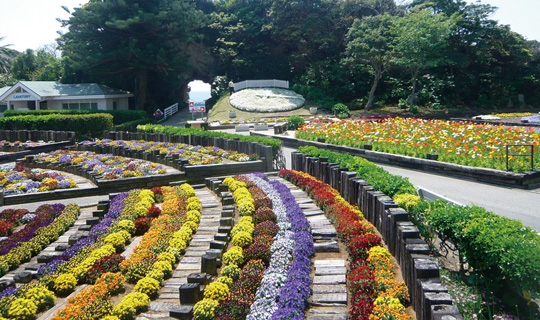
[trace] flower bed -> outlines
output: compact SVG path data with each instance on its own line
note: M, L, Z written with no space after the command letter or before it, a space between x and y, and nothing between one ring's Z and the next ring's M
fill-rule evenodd
M6 237L11 234L12 230L21 223L25 224L31 220L36 216L30 213L27 209L7 209L0 212L0 241L4 241ZM0 242L1 246L2 242Z
M268 182L264 174L252 174L223 180L234 193L236 203L242 217L231 233L233 247L224 254L223 259L225 266L220 273L223 275L205 289L205 299L195 305L194 312L196 319L270 319L303 319L305 303L310 293L310 257L314 254L313 240L309 231L309 223L287 188L277 181Z
M53 291L57 294L62 295L68 294L74 290L77 284L83 283L87 278L87 272L101 259L112 255L116 253L115 243L111 244L109 236L116 234L123 236L123 244L131 237L126 229L130 229L123 220L133 222L137 217L144 216L153 203L153 193L148 190L136 190L121 194L114 198L108 212L99 224L93 226L88 237L80 240L60 255L38 269L38 280L24 285L17 289L8 288L1 293L0 305L5 308L0 308L0 316L10 319L27 319L17 316L14 312L29 313L31 319L35 314L35 306L41 300L25 301L19 299L25 299L25 293L28 289L36 287ZM99 305L89 304L84 308L107 308L107 304ZM77 314L81 317L85 312ZM22 301L27 304L21 306ZM89 295L97 295L96 292ZM72 319L78 319L73 315ZM10 312L11 308L15 311Z
M532 128L511 128L503 126L487 124L473 124L465 122L456 122L407 118L393 118L378 122L352 121L340 121L329 123L314 122L300 128L296 134L296 138L315 141L319 138L324 138L327 143L360 148L367 144L372 145L372 150L377 151L423 158L430 154L437 154L440 161L478 167L491 168L501 170L506 170L506 161L505 144L535 144L535 159L534 168L540 164L537 147L540 143L540 135L534 132ZM527 158L510 156L509 170L516 172L522 172L530 170L530 163ZM530 152L530 148L522 147L511 148L511 153L525 154Z
M300 108L305 104L305 99L300 95L290 90L275 88L256 88L252 89L245 89L234 93L230 96L229 103L235 108L243 111L254 112L277 112L288 111Z
M92 269L100 269L100 276L93 285L84 289L69 301L65 308L59 311L53 319L57 320L66 319L78 319L82 316L96 318L111 316L117 319L133 319L136 314L146 309L151 299L157 297L163 279L170 276L175 264L191 239L192 235L197 229L200 218L200 200L196 198L193 188L187 184L177 187L165 187L153 189L154 193L162 195L164 200L161 213L157 207L149 207L146 217L142 217L138 214L134 216L136 220L122 220L119 225L124 223L126 230L134 234L140 230L136 224L143 219L151 219L151 224L131 256L127 259L117 259L114 269L103 270L99 260L87 271L87 275L92 273ZM113 306L108 297L124 292L124 282L135 283L133 291L123 296L118 304ZM105 241L115 245L115 232L105 237ZM98 308L92 308L88 306L101 306Z
M532 115L528 116L522 117L520 121L524 123L529 123L540 124L540 115Z
M70 227L74 224L80 213L80 207L73 204L66 206L59 204L43 205L38 208L34 214L34 216L24 228L11 235L6 239L0 242L0 275L3 275L10 270L14 269L24 262L28 261L33 256L40 252L48 245L54 241Z
M345 245L349 253L350 264L348 266L347 286L351 297L349 315L352 319L413 319L405 311L405 306L409 305L407 288L403 282L396 282L390 253L382 245L382 240L375 232L375 227L364 219L362 213L343 199L335 189L305 173L289 170L281 170L279 175L290 181L305 191L326 214L331 222L335 225L338 236Z
M104 180L111 180L123 178L137 177L153 175L165 174L167 170L163 166L146 161L111 155L113 154L97 154L93 152L85 151L58 150L53 152L40 154L36 156L36 160L41 161L45 161L57 164L80 165L102 175Z
M92 142L85 141L81 142L82 145L90 143L97 143L101 145L108 145L126 147L132 150L137 150L152 151L157 150L168 155L178 154L180 160L188 160L190 164L195 165L215 164L222 163L224 158L225 159L238 162L253 161L258 159L258 155L249 155L230 150L227 151L217 147L208 147L196 146L180 143L159 142L149 141L140 141L130 140L132 141L103 139Z
M77 188L76 182L72 179L56 171L40 169L30 169L21 164L8 164L0 166L0 188L4 188L4 194L8 195L29 193L44 192L60 189Z
M442 233L445 238L451 240L457 247L464 263L469 264L469 271L475 279L481 281L478 286L493 293L497 296L511 295L513 300L509 300L507 313L512 313L517 303L520 309L529 310L527 305L531 298L540 295L540 284L536 275L540 273L540 238L535 231L516 220L501 217L480 207L473 206L461 207L442 202L430 203L419 198L412 184L405 178L389 174L385 170L362 158L310 147L301 147L300 151L314 157L327 157L329 162L336 162L342 167L346 167L380 191L393 198L396 203L409 212L410 219L417 225L426 241L432 241L435 232ZM466 314L466 309L460 309L461 314Z

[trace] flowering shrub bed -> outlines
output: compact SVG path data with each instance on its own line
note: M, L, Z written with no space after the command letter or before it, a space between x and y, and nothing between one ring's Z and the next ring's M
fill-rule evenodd
M279 112L293 110L301 107L305 104L305 100L301 95L290 90L275 88L254 88L252 89L244 89L231 95L229 102L234 108L245 111L254 112Z
M224 150L220 148L208 146L209 147L195 146L181 143L159 142L139 140L140 141L130 140L132 141L103 139L94 141L93 143L98 143L102 145L108 145L126 147L132 150L137 150L152 151L157 150L168 155L179 154L179 159L188 160L190 164L197 164L201 165L222 163L224 159L240 162L258 160L258 155L254 154L250 155L245 154L232 150ZM80 144L86 144L92 142L84 141Z
M7 195L29 193L52 191L52 190L61 189L76 188L77 186L76 182L72 179L56 171L40 169L30 169L21 164L7 164L0 166L0 188L4 188L4 194Z
M145 176L152 175L165 174L166 170L163 166L146 161L111 155L113 154L97 154L93 152L83 151L60 150L48 153L44 153L37 155L36 160L41 161L45 161L55 163L63 163L73 165L81 165L85 168L91 169L95 172L102 175L104 180L111 180L115 179Z
M33 256L40 252L48 245L55 240L74 224L80 213L80 207L74 204L66 206L59 204L43 205L38 208L35 213L35 217L22 229L0 242L0 275L4 275L8 271L17 267L22 263L27 261ZM20 214L25 211L14 210Z
M350 254L350 261L347 279L347 284L351 299L351 307L349 311L349 316L354 319L413 319L405 313L405 308L408 304L408 292L405 284L396 281L391 260L391 256L387 249L382 247L380 237L374 233L375 227L365 220L361 212L343 199L335 189L305 173L289 170L281 170L279 175L290 181L305 191L325 212L331 222L335 225L338 236L345 245Z
M505 144L531 144L535 146L535 168L540 164L537 147L540 143L540 135L534 132L532 128L520 128L486 124L473 124L465 122L455 122L435 120L427 120L411 118L393 118L378 122L352 121L340 121L328 123L314 122L299 129L296 135L299 139L314 140L325 138L327 143L360 148L370 143L375 151L425 158L429 154L438 154L441 161L464 165L502 170L506 170L506 159ZM510 156L510 170L516 172L523 172L531 169L527 158ZM525 154L530 152L530 148L522 147L514 147L511 153Z

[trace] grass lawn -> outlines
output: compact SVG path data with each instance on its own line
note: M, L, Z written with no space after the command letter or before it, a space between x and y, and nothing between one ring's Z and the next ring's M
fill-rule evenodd
M230 105L229 100L230 94L226 94L226 95L220 98L217 103L213 106L208 115L209 119L209 122L216 121L220 121L231 120L229 117L229 111L236 111L236 119L241 120L262 118L266 118L287 117L294 115L307 116L311 115L309 111L310 105L307 103L302 107L298 109L289 111L281 112L271 112L267 113L253 112L249 112L243 111L236 109Z

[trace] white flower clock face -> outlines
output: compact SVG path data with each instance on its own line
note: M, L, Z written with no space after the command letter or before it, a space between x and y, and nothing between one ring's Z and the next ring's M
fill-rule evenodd
M243 111L254 112L278 112L294 110L303 106L306 100L301 95L289 90L274 88L256 88L242 90L231 95L230 100L230 104L235 108Z

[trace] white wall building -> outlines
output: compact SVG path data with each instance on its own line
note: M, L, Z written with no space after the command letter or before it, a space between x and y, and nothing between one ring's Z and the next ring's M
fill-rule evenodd
M112 88L94 83L76 84L63 84L52 81L21 81L10 87L0 88L0 112L7 110L41 110L76 109L111 110L129 110L128 98L133 97L131 93L117 89Z

